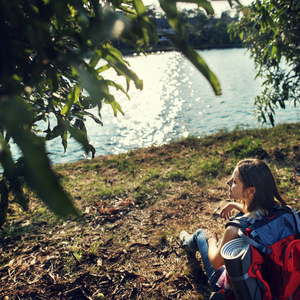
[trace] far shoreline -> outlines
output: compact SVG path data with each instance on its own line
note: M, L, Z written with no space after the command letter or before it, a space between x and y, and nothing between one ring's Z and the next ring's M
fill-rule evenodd
M238 49L242 48L246 49L248 48L241 46L243 45L235 44L229 44L225 45L217 45L213 46L205 45L204 46L192 47L196 50L201 50L199 51L207 50L226 49ZM177 47L171 45L169 46L155 46L149 49L144 51L144 53L149 54L154 54L160 52L162 52L179 51ZM123 56L128 56L135 55L139 54L140 53L136 51L136 49L130 48L118 49L117 47L117 50L121 52ZM143 52L139 52L142 54L143 54Z

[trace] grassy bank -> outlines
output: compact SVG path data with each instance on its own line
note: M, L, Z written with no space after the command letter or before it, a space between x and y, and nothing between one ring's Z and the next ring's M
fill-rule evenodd
M178 233L184 229L191 232L200 227L216 231L220 238L225 222L218 217L218 211L228 200L228 190L225 180L230 176L237 161L245 157L259 157L264 159L270 166L278 182L278 186L286 201L299 210L300 180L300 123L277 126L273 129L251 130L238 130L231 132L222 132L198 139L192 137L162 146L136 150L126 154L100 157L54 167L63 185L82 212L84 217L83 221L59 219L47 211L34 195L30 194L30 212L24 213L15 205L10 206L9 221L1 231L1 247L0 272L1 278L0 299L43 299L208 299L210 291L201 267L201 260L197 263L190 263L185 253L178 243Z

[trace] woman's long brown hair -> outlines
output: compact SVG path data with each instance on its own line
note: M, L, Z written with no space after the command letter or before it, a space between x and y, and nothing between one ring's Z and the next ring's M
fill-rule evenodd
M266 163L259 159L244 159L237 164L237 169L239 173L240 180L242 181L244 189L250 187L254 187L256 190L252 201L248 208L248 211L258 210L265 215L266 215L272 212L274 206L279 203L283 206L287 205L281 196L279 192L274 178L272 173L270 169Z

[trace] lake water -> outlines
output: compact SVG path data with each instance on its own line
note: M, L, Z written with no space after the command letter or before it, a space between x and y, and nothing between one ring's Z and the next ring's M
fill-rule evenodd
M222 86L222 96L215 96L212 89L204 78L184 56L177 52L170 52L151 54L144 56L132 56L126 57L132 68L144 82L144 91L137 91L133 84L130 89L130 101L120 93L116 97L126 115L119 114L115 119L110 105L104 105L102 112L103 127L89 120L87 124L89 139L96 150L96 156L121 153L138 148L164 144L176 139L190 135L201 136L209 134L225 128L231 130L240 125L252 127L259 127L254 115L254 98L261 92L261 80L254 80L255 75L254 64L245 49L230 49L228 50L213 50L201 51L201 54L217 76ZM85 158L85 154L78 143L69 138L67 152L65 154L60 141L57 137L55 140L47 142L47 149L50 153L50 158L53 164L76 161ZM300 108L295 109L292 105L285 110L277 110L275 118L276 124L287 122L300 122ZM110 70L106 75L119 83L125 83Z

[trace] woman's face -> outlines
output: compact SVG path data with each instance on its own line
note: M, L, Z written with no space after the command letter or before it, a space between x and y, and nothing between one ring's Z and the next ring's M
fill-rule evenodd
M239 177L239 174L237 169L235 169L230 180L226 183L229 185L230 189L230 198L236 199L245 200L244 193L243 185Z

